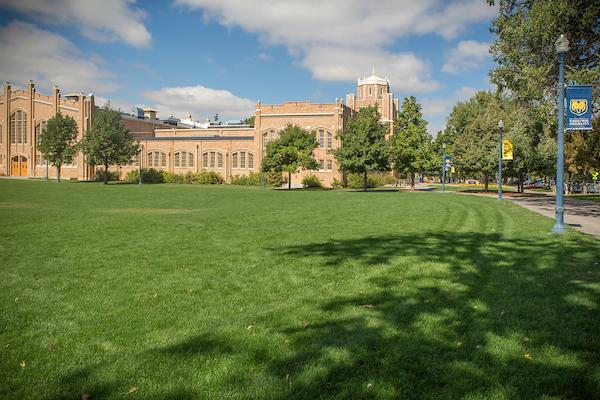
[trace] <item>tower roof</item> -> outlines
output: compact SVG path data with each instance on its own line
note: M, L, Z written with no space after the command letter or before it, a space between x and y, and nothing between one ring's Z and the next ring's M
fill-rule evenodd
M386 76L386 78L382 78L378 76L373 73L372 75L368 77L364 77L363 79L358 78L358 85L373 84L389 85L389 80Z

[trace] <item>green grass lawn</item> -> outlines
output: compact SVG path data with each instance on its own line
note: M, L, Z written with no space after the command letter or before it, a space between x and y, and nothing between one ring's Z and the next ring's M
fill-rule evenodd
M98 399L315 399L319 398L370 399L597 399L600 395L600 241L571 230L563 236L548 235L553 221L506 202L500 204L493 198L438 193L313 191L281 191L227 186L215 187L184 185L111 185L0 180L0 399L78 399L86 392Z

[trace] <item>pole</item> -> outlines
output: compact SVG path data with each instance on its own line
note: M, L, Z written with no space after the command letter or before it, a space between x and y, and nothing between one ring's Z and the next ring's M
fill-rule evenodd
M261 190L264 191L265 187L265 180L264 171L261 171Z
M46 168L45 181L48 181L49 177L49 162L47 158L46 161Z
M559 54L559 71L558 94L558 129L557 144L558 148L556 178L556 206L555 204L556 220L555 224L551 232L559 234L567 232L564 223L564 197L563 193L564 189L563 179L564 169L564 66L566 53L561 52Z
M446 171L445 164L445 159L446 155L445 152L445 147L443 151L442 166L442 192L445 192L445 169Z
M141 147L140 145L139 160L139 180L138 184L142 185L142 152Z
M503 128L501 125L499 128L499 149L498 170L498 200L502 202L502 148L503 132Z

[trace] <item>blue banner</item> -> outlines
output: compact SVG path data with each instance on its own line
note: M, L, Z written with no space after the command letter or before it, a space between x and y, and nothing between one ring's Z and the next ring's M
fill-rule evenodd
M566 96L567 100L566 125L567 130L592 130L592 85L568 85L566 91Z

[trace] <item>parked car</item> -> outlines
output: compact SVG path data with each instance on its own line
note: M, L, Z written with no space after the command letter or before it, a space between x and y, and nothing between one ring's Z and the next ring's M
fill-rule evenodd
M546 188L547 186L547 184L542 181L536 181L532 183L530 183L527 185L526 186L527 189L533 189Z

